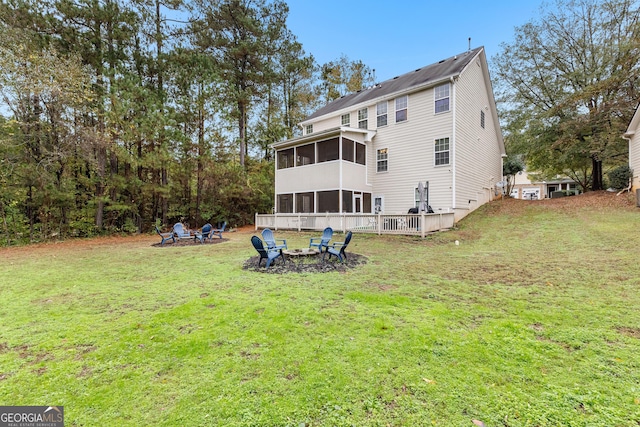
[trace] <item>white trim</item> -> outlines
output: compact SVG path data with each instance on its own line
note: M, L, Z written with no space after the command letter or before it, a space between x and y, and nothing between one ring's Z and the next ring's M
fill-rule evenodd
M452 209L455 210L456 208L456 162L455 151L456 129L456 104L455 100L456 90L455 80L451 77L450 92L450 110L452 113L452 136L450 142L450 163L452 166ZM435 102L434 105L435 108Z

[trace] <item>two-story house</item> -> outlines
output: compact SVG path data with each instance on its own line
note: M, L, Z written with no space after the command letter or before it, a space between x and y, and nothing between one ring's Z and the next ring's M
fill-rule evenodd
M276 213L407 213L409 209L419 206L418 183L428 183L428 201L435 212L454 212L456 221L495 196L497 183L502 181L502 159L505 154L484 48L480 47L382 82L373 86L337 99L316 111L302 122L303 136L276 143L275 208Z

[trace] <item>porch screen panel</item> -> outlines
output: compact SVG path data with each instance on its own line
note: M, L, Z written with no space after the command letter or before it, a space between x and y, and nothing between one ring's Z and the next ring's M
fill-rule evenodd
M307 165L315 163L315 144L309 144L301 146L296 148L296 165L298 166Z
M334 138L319 142L317 144L318 163L323 162L335 160L339 160L339 138Z
M355 159L354 154L354 141L351 140L343 137L342 142L342 158L347 161L354 162Z
M323 191L317 192L317 203L318 207L317 212L322 213L326 212L335 213L339 212L339 201L340 193L337 189L333 191Z
M296 193L296 213L314 213L314 192L308 192L306 193Z
M363 165L367 164L366 163L366 148L364 144L357 143L355 144L356 148L356 163Z
M343 199L343 207L342 205L343 212L348 213L352 213L353 211L353 191L344 190L342 191Z
M277 209L278 213L293 213L293 194L279 194L277 197Z
M362 210L363 208L363 213L370 213L372 212L371 207L371 197L371 193L363 193L363 205Z
M291 149L279 150L277 153L277 161L278 169L290 168L294 166L294 157L293 148L289 148Z

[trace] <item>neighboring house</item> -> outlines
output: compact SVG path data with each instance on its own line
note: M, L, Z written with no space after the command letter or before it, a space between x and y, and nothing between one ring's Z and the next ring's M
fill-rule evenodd
M563 191L573 192L575 194L579 194L579 187L577 182L570 178L557 175L554 179L546 180L541 180L536 177L536 174L528 174L525 170L515 175L514 185L509 196L516 198L530 200L538 200L546 198L552 198L554 192Z
M634 190L640 189L640 108L637 108L627 130L623 136L624 138L629 140L629 166L633 172L633 181L632 186Z
M480 47L413 71L340 98L321 108L302 122L303 136L273 144L276 151L275 213L322 213L326 212L404 214L419 204L417 184L428 182L428 201L435 212L454 212L457 221L479 206L493 199L497 193L496 184L502 180L502 159L505 154L484 48Z

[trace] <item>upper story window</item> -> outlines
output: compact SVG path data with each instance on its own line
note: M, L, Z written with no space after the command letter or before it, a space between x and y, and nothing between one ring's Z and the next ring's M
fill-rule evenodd
M435 166L441 165L445 165L449 164L449 138L435 139Z
M317 143L317 162L319 163L328 161L339 160L339 138L333 138L328 140L322 141Z
M435 109L435 113L445 112L449 111L450 107L450 84L446 82L446 84L438 86L434 88Z
M384 172L388 171L388 148L383 148L385 149L381 149L377 150L377 172Z
M480 119L480 124L483 129L485 128L485 115L484 111L481 110Z
M277 168L280 169L289 168L294 166L294 149L292 148L282 150L277 151Z
M355 141L343 137L342 140L342 159L347 161L354 162L355 158Z
M377 115L377 127L387 126L387 111L388 107L387 105L387 101L383 101L383 102L378 103L376 107Z
M369 128L368 127L368 111L367 107L362 109L358 110L358 128L365 129Z
M341 125L344 126L350 126L350 113L345 114L341 115Z
M402 122L407 120L408 95L406 95L395 99L395 107L396 115L395 122L397 123Z
M315 144L307 144L300 146L296 147L296 166L300 166L307 165L315 163Z
M363 165L367 164L366 163L366 147L364 144L358 143L356 141L356 163Z
M305 134L312 134L313 132L313 124L310 124L306 126L305 130Z

